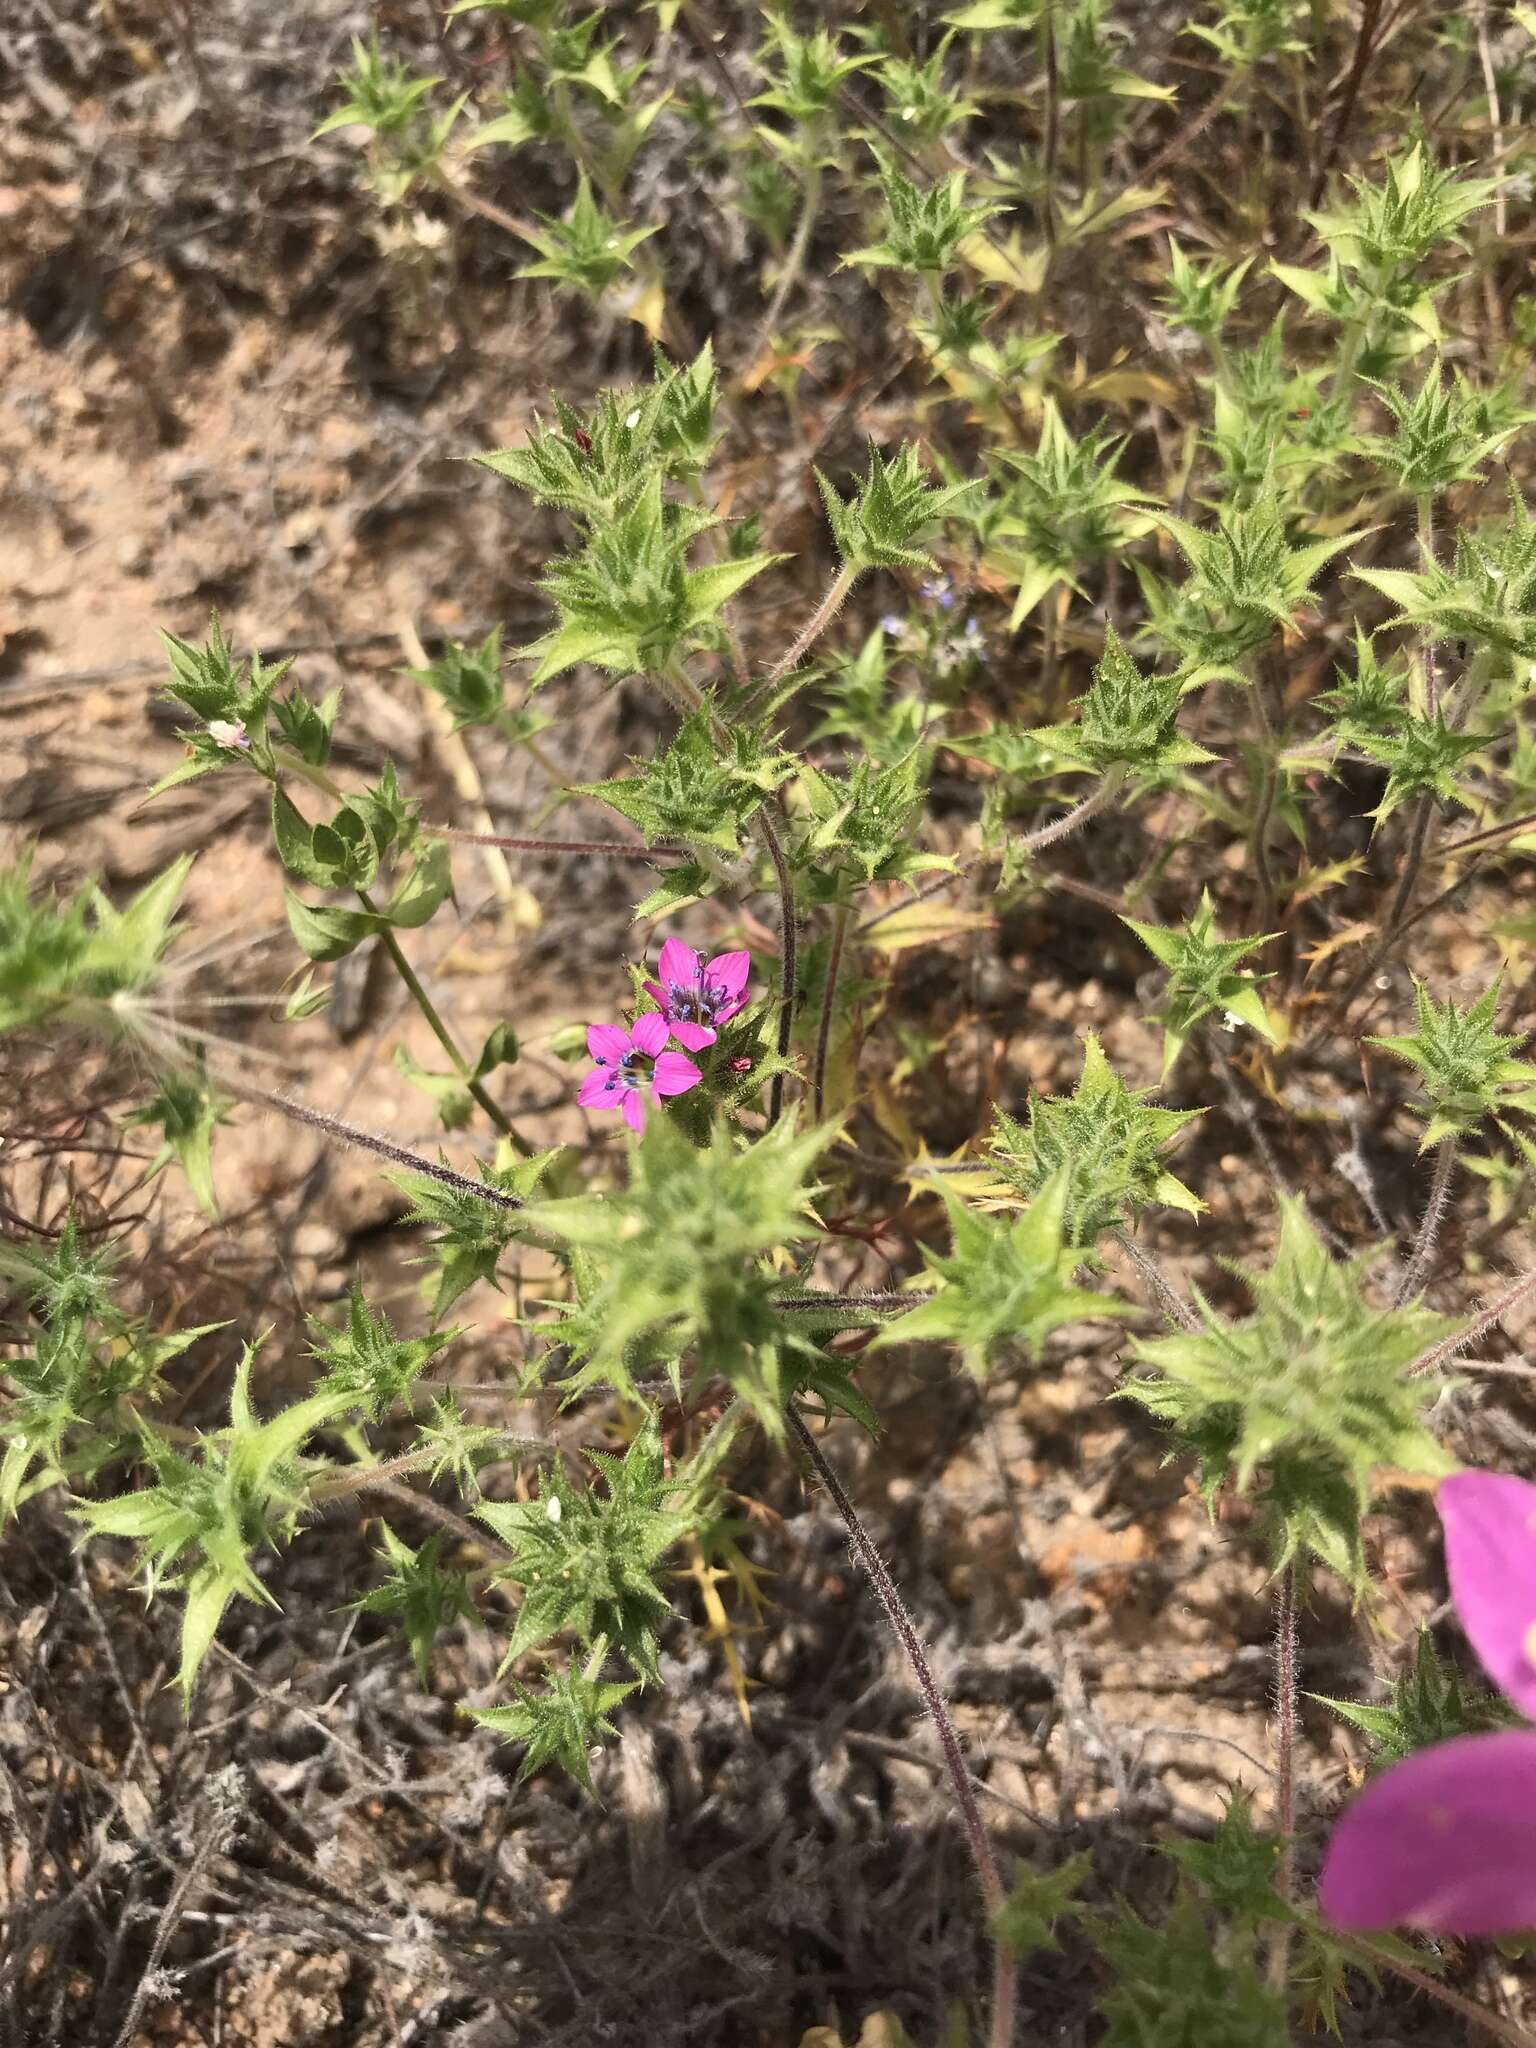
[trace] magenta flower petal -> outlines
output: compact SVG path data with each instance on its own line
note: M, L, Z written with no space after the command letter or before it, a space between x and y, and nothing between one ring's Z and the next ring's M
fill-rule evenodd
M658 1098L678 1095L690 1089L701 1080L700 1069L682 1054L669 1050L663 1052L656 1058L653 1076L653 1091Z
M647 1111L643 1097L637 1090L624 1094L621 1113L628 1126L637 1134L643 1134L645 1128Z
M577 1098L578 1105L587 1108L610 1106L618 1087L618 1082L613 1070L599 1066L587 1075L582 1082Z
M1364 1930L1404 1925L1470 1938L1536 1928L1536 1728L1461 1737L1420 1751L1375 1778L1346 1809L1330 1840L1320 1880L1319 1904L1324 1917L1341 1928Z
M1447 1569L1453 1601L1465 1633L1488 1675L1525 1714L1536 1717L1536 1517L1536 1486L1513 1476L1469 1469L1446 1478L1438 1488L1437 1503L1445 1534Z
M658 966L658 978L663 985L675 984L685 987L697 987L701 976L701 962L698 954L680 940L669 938L662 946Z
M644 981L642 985L644 992L649 995L665 1010L667 1002L667 996L665 990L655 981Z
M669 1033L667 1021L659 1012L648 1012L636 1019L630 1035L634 1047L645 1054L654 1057L665 1047Z
M592 1025L587 1028L587 1045L589 1054L594 1060L611 1064L620 1060L630 1047L630 1035L620 1027L609 1025Z
M739 950L721 954L712 959L703 970L703 983L722 994L728 1001L742 998L750 972L751 958L749 951ZM665 978L665 967L662 971Z
M717 1037L716 1031L706 1026L685 1020L673 1019L671 1026L672 1034L681 1045L691 1051L699 1051L714 1043Z

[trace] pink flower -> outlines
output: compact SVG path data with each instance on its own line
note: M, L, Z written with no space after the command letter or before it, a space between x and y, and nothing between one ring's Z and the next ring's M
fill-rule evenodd
M744 1008L751 960L747 950L722 953L705 964L694 950L675 939L667 939L661 950L658 969L660 980L643 984L661 1006L661 1014L680 1044L695 1052L715 1042L719 1027Z
M1363 1930L1403 1924L1469 1938L1536 1928L1536 1727L1465 1736L1419 1751L1382 1773L1347 1807L1330 1840L1320 1880L1319 1905L1325 1917L1340 1927ZM1442 1482L1438 1495L1452 1596L1464 1628L1483 1665L1511 1699L1526 1712L1536 1710L1536 1486L1506 1475L1466 1470Z
M1437 1505L1444 1529L1450 1591L1461 1625L1487 1674L1524 1714L1536 1719L1536 1486L1513 1476L1467 1469L1448 1478L1438 1488Z
M655 1099L685 1093L702 1079L697 1065L680 1053L665 1049L669 1031L662 1015L652 1012L638 1018L630 1032L611 1025L590 1025L587 1035L588 1050L597 1066L583 1081L577 1100L584 1108L619 1107L628 1126L637 1133L644 1132L647 1111L644 1092L648 1086Z
M1376 1777L1347 1808L1329 1843L1319 1885L1319 1905L1325 1918L1342 1929L1369 1930L1404 1925L1471 1938L1536 1927L1536 1728L1461 1736L1417 1752Z

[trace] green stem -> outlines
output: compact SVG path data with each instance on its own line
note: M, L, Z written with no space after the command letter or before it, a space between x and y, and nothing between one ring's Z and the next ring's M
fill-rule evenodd
M1045 85L1045 116L1042 146L1042 223L1048 252L1054 249L1057 238L1055 182L1059 149L1060 108L1058 57L1055 30L1055 0L1047 0L1038 26L1039 54Z
M467 1091L523 1158L532 1158L536 1149L523 1138L476 1078L403 952L392 929L383 924L380 936L396 971L465 1084ZM345 793L323 769L285 751L275 756L278 765L336 801L346 802ZM382 918L383 914L366 889L355 890L362 907L373 916ZM448 838L474 838L479 843L502 843L442 828L433 835Z
M807 137L810 160L806 170L800 215L779 279L755 336L749 360L756 360L771 340L774 329L790 293L804 266L820 205L822 176L817 138Z
M274 763L278 769L292 774L338 803L347 802L346 793L323 768L304 760L301 756L284 749L274 752Z
M814 1121L820 1123L824 1112L825 1084L837 989L851 913L851 905L839 904L834 913L831 941L819 1019L813 1069L812 1097Z
M1256 916L1257 927L1265 930L1273 924L1278 899L1269 857L1268 838L1276 798L1278 778L1276 738L1264 699L1262 674L1254 674L1251 680L1250 693L1254 710L1256 743L1262 759L1260 786L1249 833L1249 850L1259 888L1259 906Z
M753 822L774 869L780 906L781 958L777 1053L780 1060L788 1060L797 983L797 922L792 875L766 802L756 813ZM705 709L716 744L724 746L729 736L719 713L710 707L677 660L664 671L654 672L658 685L680 713ZM782 1112L785 1075L777 1071L771 1079L766 1127L773 1128Z
M1439 710L1439 681L1432 631L1426 626L1421 642L1421 655L1424 677L1426 710L1428 718L1433 722ZM1432 495L1424 493L1417 498L1417 533L1421 552L1432 571L1436 561Z
M1052 588L1045 597L1043 608L1043 657L1041 683L1041 694L1048 716L1055 716L1055 698L1060 662L1060 632L1062 621L1062 611L1058 601L1063 594L1059 588Z
M1233 385L1230 358L1220 333L1213 329L1205 338L1217 382L1224 393L1231 395Z
M756 815L756 827L775 870L780 903L781 960L779 1012L776 1051L780 1060L788 1060L797 988L797 921L792 879L779 836L765 805ZM785 1075L781 1070L771 1078L766 1127L773 1128L782 1112Z
M535 1157L535 1148L521 1136L472 1071L468 1063L403 951L393 930L384 925L379 935L397 973L472 1097L522 1158ZM382 915L366 890L359 888L356 893L364 909L377 917Z

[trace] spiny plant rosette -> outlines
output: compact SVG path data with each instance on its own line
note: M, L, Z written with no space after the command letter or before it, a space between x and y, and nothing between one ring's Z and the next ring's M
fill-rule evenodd
M1018 2040L1017 1964L1062 2027L1111 2048L1280 2047L1403 1982L1448 2025L1526 2041L1477 1972L1388 1931L1517 1935L1536 1915L1528 1834L1532 1628L1530 1485L1480 1466L1527 1455L1529 1430L1476 1386L1524 1294L1504 1235L1536 1202L1521 862L1536 842L1536 525L1527 501L1533 322L1510 259L1531 239L1530 11L1219 0L1159 26L1105 0L997 0L812 22L771 10L733 42L693 4L581 14L563 0L463 0L424 72L390 23L356 45L314 145L364 189L404 345L473 347L472 286L496 266L507 304L602 339L605 379L578 375L463 476L523 512L535 619L408 647L401 687L429 706L453 785L380 755L347 696L209 626L165 636L165 704L184 749L149 797L217 777L260 813L281 873L294 983L259 1007L304 1067L337 981L376 959L412 1022L387 1078L412 1090L399 1132L353 1123L321 1085L265 1087L209 979L187 857L123 895L23 855L0 873L0 1030L18 1065L129 1078L121 1125L159 1199L177 1165L210 1220L246 1197L221 1135L235 1119L279 1115L375 1159L403 1203L421 1284L380 1301L361 1280L296 1330L191 1326L84 1189L0 1246L5 1338L0 1520L61 1514L178 1617L174 1685L192 1715L217 1645L281 1602L342 1514L373 1531L349 1611L551 1796L615 1801L689 1628L745 1724L786 1666L755 1648L798 1535L782 1518L799 1476L841 1517L870 1607L891 1626L973 1865L991 1983L939 1969L954 2015L908 2003L922 2040ZM1113 1512L1147 1519L1145 1564L1224 1552L1274 1611L1272 1769L1226 1782L1201 1835L1168 1828L1002 1866L986 1774L840 1467L906 1407L911 1373L955 1424L1072 1413L1115 1354ZM632 916L596 971L571 964L553 1020L512 991L466 1036L442 964L483 859L505 906L519 861L611 866ZM1089 1769L1115 1752L1110 1718L1009 1472L1009 1581L1049 1624L1054 1716ZM1354 1799L1308 1745L1298 1668L1350 1615L1378 1671L1330 1706L1372 1773ZM1398 1569L1437 1487L1455 1609L1494 1693L1425 1632L1433 1568ZM681 231L658 194L707 195L724 228ZM526 815L497 817L490 790L531 789Z

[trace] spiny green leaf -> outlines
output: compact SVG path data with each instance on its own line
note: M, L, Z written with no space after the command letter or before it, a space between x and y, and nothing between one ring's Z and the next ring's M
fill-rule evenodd
M979 1380L997 1356L1013 1345L1038 1358L1042 1342L1054 1329L1076 1321L1116 1319L1125 1311L1117 1299L1074 1286L1072 1276L1082 1262L1082 1252L1066 1236L1067 1174L1060 1171L1044 1184L1028 1208L1016 1218L983 1217L943 1189L951 1227L952 1255L944 1258L924 1247L924 1259L940 1281L940 1290L875 1338L877 1347L923 1339L957 1343L967 1367Z
M1435 1380L1410 1370L1431 1346L1456 1328L1452 1321L1415 1306L1380 1310L1365 1298L1365 1270L1371 1255L1344 1264L1333 1261L1298 1201L1284 1200L1275 1263L1261 1274L1233 1266L1253 1296L1255 1313L1240 1323L1221 1316L1197 1293L1200 1329L1135 1342L1136 1357L1152 1372L1119 1390L1171 1423L1182 1444L1198 1452L1207 1497L1225 1482L1257 1502L1277 1567L1309 1553L1327 1563L1358 1591L1366 1584L1360 1526L1378 1474L1386 1467L1438 1476L1454 1465L1430 1432L1424 1417L1440 1391Z
M1069 1244L1090 1253L1107 1230L1132 1221L1144 1208L1161 1204L1198 1216L1205 1206L1169 1172L1162 1153L1176 1134L1204 1112L1160 1109L1146 1101L1151 1090L1131 1091L1111 1068L1095 1035L1085 1035L1082 1073L1072 1096L1032 1096L1024 1124L997 1109L989 1150L1003 1178L1022 1196L1033 1200L1053 1175L1066 1175L1065 1233Z

